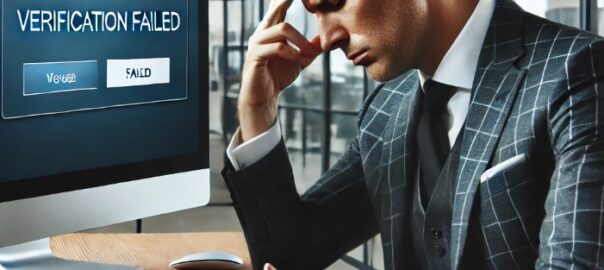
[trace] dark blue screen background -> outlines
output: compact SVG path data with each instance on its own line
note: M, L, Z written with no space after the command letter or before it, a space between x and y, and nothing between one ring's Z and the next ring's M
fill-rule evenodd
M0 0L4 6L22 6L34 9L111 10L173 10L188 5L188 23L180 27L189 33L149 32L46 33L21 33L18 20L4 20L16 16L6 16L8 11L16 14L16 10L4 10L0 16L3 32L3 43L12 45L4 47L2 57L3 66L1 70L4 80L22 76L22 64L36 62L99 60L99 91L104 88L106 77L106 59L121 59L163 57L171 57L171 84L135 87L114 95L86 90L79 95L51 94L25 99L16 96L1 108L16 111L54 108L86 102L103 104L130 99L139 101L148 97L155 99L186 92L187 98L183 100L22 118L16 119L0 119L0 183L145 161L155 160L200 152L200 132L207 132L207 127L200 127L200 115L207 115L207 104L200 104L199 65L198 4L196 0L43 0ZM203 86L204 96L207 89Z

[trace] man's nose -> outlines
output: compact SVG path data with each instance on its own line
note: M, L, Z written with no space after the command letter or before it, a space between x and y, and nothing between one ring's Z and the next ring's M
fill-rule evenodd
M349 40L350 37L349 34L343 26L336 21L333 17L329 16L325 16L321 14L317 14L317 18L319 23L319 32L321 39L321 46L324 51L330 51L345 46Z

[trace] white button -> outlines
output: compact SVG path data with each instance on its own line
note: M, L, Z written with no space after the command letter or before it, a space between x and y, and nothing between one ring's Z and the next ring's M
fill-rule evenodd
M149 58L147 59L123 59L117 60L113 59L107 60L107 88L141 86L159 84L170 84L170 58Z

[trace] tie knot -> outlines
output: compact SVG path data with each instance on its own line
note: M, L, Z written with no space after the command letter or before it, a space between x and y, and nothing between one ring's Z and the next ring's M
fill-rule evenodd
M424 91L423 110L428 111L437 112L444 111L448 102L455 92L456 91L455 87L447 85L437 82L433 80L427 80L424 86Z

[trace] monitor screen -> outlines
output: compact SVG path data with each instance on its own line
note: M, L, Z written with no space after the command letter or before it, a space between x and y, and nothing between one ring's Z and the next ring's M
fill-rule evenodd
M207 36L207 21L199 19L199 5L197 0L0 0L2 4L0 14L1 47L0 52L0 202L9 201L187 171L208 168L208 91L207 64L207 45L199 39Z

